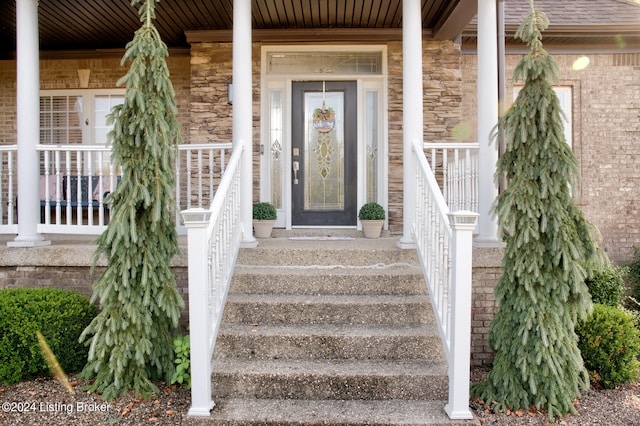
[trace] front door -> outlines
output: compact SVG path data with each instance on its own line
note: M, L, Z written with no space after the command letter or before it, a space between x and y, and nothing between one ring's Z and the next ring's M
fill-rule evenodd
M292 226L355 226L357 222L356 212L357 204L357 87L355 81L292 82Z

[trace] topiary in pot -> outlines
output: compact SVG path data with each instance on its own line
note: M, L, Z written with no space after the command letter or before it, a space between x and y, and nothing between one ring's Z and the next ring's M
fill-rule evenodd
M368 202L360 208L358 216L362 224L364 235L367 238L379 238L381 233L382 228L386 216L384 208L379 204L375 202Z
M274 224L277 217L276 209L274 205L268 202L260 202L253 205L253 225L256 238L269 238Z

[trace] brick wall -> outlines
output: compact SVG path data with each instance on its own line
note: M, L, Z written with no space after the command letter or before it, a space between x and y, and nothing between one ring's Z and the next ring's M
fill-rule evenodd
M33 288L50 287L78 292L90 298L92 294L92 286L103 271L104 267L97 267L92 275L90 266L86 265L60 266L56 265L46 266L41 265L11 266L0 266L0 289L19 288ZM180 319L180 323L185 329L188 324L188 271L185 265L174 265L172 269L175 277L178 290L185 302L185 308Z
M573 87L573 148L581 168L582 182L575 192L576 199L588 219L599 228L603 238L602 245L612 261L617 263L629 260L634 246L640 246L640 170L638 163L640 155L640 54L589 54L590 64L585 70L574 70L571 64L582 55L554 55L560 69L558 85ZM477 121L476 86L476 56L463 54L462 63L464 96L463 101L464 120L475 130ZM507 90L507 100L512 99L512 81L513 70L521 55L508 55L506 60ZM472 131L469 140L475 140L476 136Z
M89 89L111 89L117 87L116 83L127 71L129 64L120 65L121 58L116 56L93 59L61 59L51 60L45 59L40 61L40 69L41 89L79 89L78 69L87 69L91 71L90 76ZM0 63L0 144L16 144L16 61L7 60ZM183 143L189 143L189 90L190 84L189 59L187 55L169 56L167 61L176 94L176 101L178 108L178 120L180 121Z

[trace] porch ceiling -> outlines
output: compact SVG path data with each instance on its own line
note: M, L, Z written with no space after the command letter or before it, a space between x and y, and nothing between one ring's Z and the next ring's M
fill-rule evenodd
M41 51L56 51L121 49L130 41L139 24L137 12L130 4L130 0L39 0L39 27ZM320 28L333 29L400 29L402 20L402 0L261 0L252 2L253 16L253 26L254 30L316 29ZM165 43L172 48L188 47L185 31L204 30L232 30L232 0L161 0L157 5L157 26ZM435 38L455 38L476 14L478 0L422 0L422 19L425 32ZM0 16L0 58L15 57L16 41L16 0L10 0Z

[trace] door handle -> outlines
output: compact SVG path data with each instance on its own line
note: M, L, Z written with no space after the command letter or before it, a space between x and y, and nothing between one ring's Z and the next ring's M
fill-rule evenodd
M294 174L294 177L293 184L298 184L298 180L299 162L297 161L293 161L292 166Z

